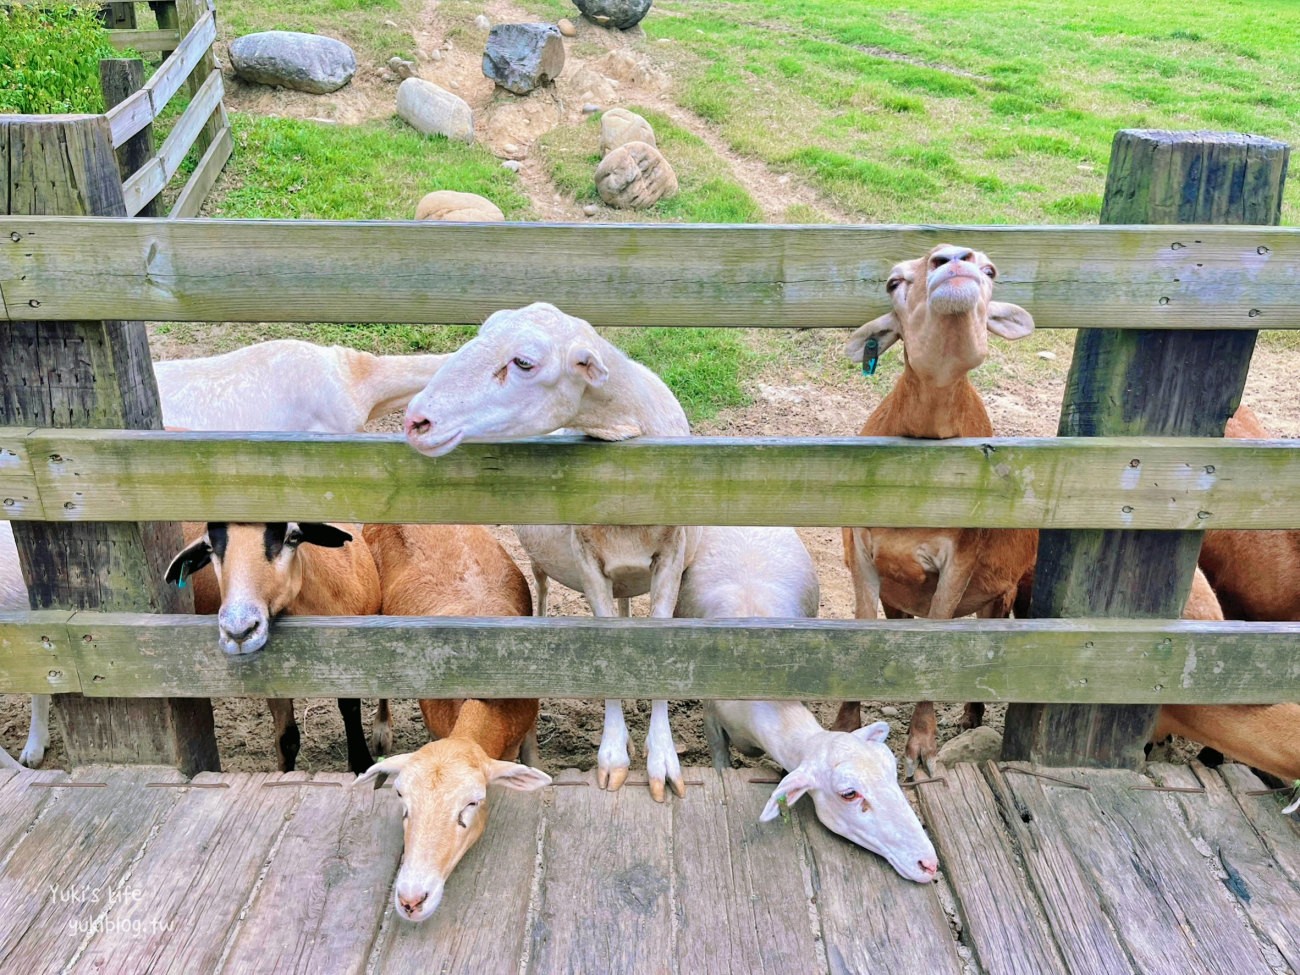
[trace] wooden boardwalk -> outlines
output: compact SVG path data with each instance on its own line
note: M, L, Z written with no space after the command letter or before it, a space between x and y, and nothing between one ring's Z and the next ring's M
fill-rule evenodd
M146 767L86 768L73 772L0 773L0 972L143 972L622 973L1053 973L1300 973L1300 831L1247 770L1153 765L1146 776L1128 772L1031 769L990 764L946 769L943 782L919 785L919 802L941 857L941 882L926 887L903 881L879 859L825 831L802 802L786 822L756 823L775 779L762 771L688 769L688 797L657 806L634 782L616 795L596 790L589 774L565 773L552 788L530 794L494 790L488 833L454 873L439 913L419 927L395 919L389 894L400 856L402 819L391 789L348 788L349 774L203 774L188 784L175 771Z

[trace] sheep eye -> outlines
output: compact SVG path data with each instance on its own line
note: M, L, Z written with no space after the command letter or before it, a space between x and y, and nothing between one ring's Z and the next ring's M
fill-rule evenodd
M522 357L516 357L512 360L513 363L520 371L525 372L531 371L534 367L534 363Z
M991 279L996 278L996 269L991 265L985 265L980 268L982 272Z
M888 279L886 286L886 291L891 294L904 282L904 278L895 276Z
M852 802L860 798L860 793L856 790L851 789L838 794L845 802Z
M479 805L478 801L467 804L458 816L458 824L463 828L468 828L467 815Z

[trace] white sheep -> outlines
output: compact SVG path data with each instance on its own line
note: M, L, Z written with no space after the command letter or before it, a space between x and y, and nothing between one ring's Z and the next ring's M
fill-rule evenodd
M504 438L540 435L566 429L607 441L643 436L683 437L690 433L683 409L666 385L649 369L629 359L586 323L542 302L521 309L498 311L488 318L476 337L451 356L408 408L405 427L409 444L432 458L449 452L465 438ZM628 610L616 601L650 592L652 618L670 618L677 601L681 572L690 564L699 535L698 527L520 526L515 529L532 562L539 589L537 615L545 615L548 578L585 594L595 617L612 617ZM655 799L664 799L666 781L680 797L685 788L669 725L667 701L654 701L646 744L648 782ZM620 700L606 700L604 733L598 754L597 781L602 788L616 790L624 783L629 765L626 728Z
M890 728L884 721L850 732L825 731L807 708L799 702L720 700L706 705L706 723L717 760L729 765L725 740L747 754L767 753L787 771L759 817L762 822L777 817L782 802L790 806L806 793L811 796L819 819L832 831L884 857L901 876L923 884L935 880L938 860L931 842L898 784L898 761L884 742ZM818 583L812 559L792 528L704 527L694 563L683 573L677 617L711 619L816 617L818 607Z

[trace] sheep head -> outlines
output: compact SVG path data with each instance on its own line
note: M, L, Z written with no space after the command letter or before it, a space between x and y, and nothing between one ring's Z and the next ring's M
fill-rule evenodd
M511 438L546 434L568 425L578 414L585 391L603 385L609 374L600 350L606 346L588 322L565 314L550 304L535 303L524 308L499 311L490 316L474 338L452 355L408 407L404 426L408 442L416 450L434 458L448 452L466 438Z
M781 802L791 806L806 793L811 795L819 820L832 831L885 858L902 877L921 883L933 882L938 866L935 850L897 781L897 759L884 743L890 727L884 721L850 733L828 732L817 736L798 767L790 771L780 782L760 815L760 821L768 821L779 815Z
M325 523L208 523L205 533L175 556L164 575L168 583L179 583L211 563L221 592L221 603L218 615L219 645L228 655L250 654L262 648L268 639L270 621L297 598L303 586L303 570L298 550L303 544L339 548L353 539L351 533Z
M934 385L949 386L986 360L988 332L1010 340L1020 339L1033 332L1033 318L1018 305L991 300L997 270L985 254L967 247L941 243L924 257L894 265L885 284L892 306L889 312L855 330L845 348L846 356L860 363L867 341L874 338L876 356L902 338L908 366Z
M526 765L491 759L476 742L458 738L448 738L427 744L416 752L392 756L374 765L356 780L356 784L395 774L394 790L403 805L404 833L404 857L394 885L394 906L399 917L416 923L427 919L439 906L448 876L485 830L489 809L488 785L493 782L522 791L532 791L551 783L550 775Z

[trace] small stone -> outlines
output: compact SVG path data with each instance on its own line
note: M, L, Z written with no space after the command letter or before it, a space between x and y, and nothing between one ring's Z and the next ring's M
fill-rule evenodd
M490 20L485 14L481 14L475 17L474 25L477 29L485 31L490 30L492 25Z
M424 220L468 222L504 222L504 214L495 204L483 197L476 194L444 190L427 193L417 204L415 220Z
M510 159L502 162L502 167L513 172L518 173L522 168L522 164L519 160Z
M651 6L652 0L574 0L575 6L590 20L602 26L613 27L625 30L636 25L645 17Z
M981 726L963 732L946 742L939 750L938 759L945 767L961 763L978 762L997 759L1001 756L1002 737L998 732L987 726Z
M601 106L594 103L587 103L582 105L582 112L586 114L595 114L601 110Z
M414 62L408 61L395 56L389 59L387 63L388 68L398 77L404 79L416 76L416 66Z
M584 214L588 216L594 216L598 214L600 210L599 205L592 203L584 206L583 209Z
M242 36L231 42L228 51L236 75L247 82L284 87L316 94L332 93L347 84L356 72L357 64L353 50L341 41L315 34L284 31L267 31Z
M605 156L619 146L636 141L646 143L651 146L657 146L655 135L651 126L642 116L622 108L616 108L603 113L601 120L600 152Z
M502 151L507 155L513 157L517 155L520 151L520 149L515 143L505 143L502 147Z
M566 37L573 37L577 35L577 30L574 24L566 18L558 21L556 25L562 35Z
M1050 351L1044 350L1038 352L1037 356L1039 359L1051 361L1056 359L1056 354Z
M555 25L540 23L500 24L490 30L481 68L485 76L515 94L525 94L556 78L565 66L565 51L562 39Z
M473 114L468 104L461 98L424 79L411 78L402 82L397 91L397 113L421 133L436 134L470 143L474 142Z
M395 72L386 67L379 70L377 73L381 81L391 83L401 80Z
M900 713L899 707L890 705L888 706L881 706L880 711L881 715L885 717L897 717Z
M390 19L384 20L384 25L390 28L396 29L398 26L396 22Z
M602 199L611 206L628 209L640 209L652 206L661 199L676 194L678 187L678 181L670 165L656 147L640 141L633 141L617 147L604 158L597 168L595 175L597 190Z
M443 56L441 50L431 50L428 55L428 60L435 62L440 62Z

